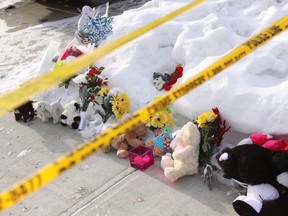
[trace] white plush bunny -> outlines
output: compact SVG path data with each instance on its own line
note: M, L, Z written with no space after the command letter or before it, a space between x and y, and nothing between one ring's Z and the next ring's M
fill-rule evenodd
M58 99L58 100L50 104L48 102L44 101L40 101L36 103L35 112L36 113L38 117L42 119L42 122L47 122L51 119L52 119L54 124L56 124L59 122L61 113L63 112L63 108L60 102L61 100L61 98Z

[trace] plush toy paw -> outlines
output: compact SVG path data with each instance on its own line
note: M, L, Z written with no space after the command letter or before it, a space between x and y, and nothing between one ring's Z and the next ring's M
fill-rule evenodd
M288 188L288 172L286 172L279 174L277 177L277 181L284 186Z
M74 122L80 122L80 118L81 120L80 116L77 116L73 118Z
M169 179L173 181L176 181L180 176L184 175L183 173L179 171L172 167L167 167L164 171L164 175Z
M241 216L256 216L259 214L254 208L256 208L251 206L259 206L257 207L260 213L261 207L262 209L262 204L260 201L251 199L245 196L240 196L234 200L233 205L234 210Z
M111 146L110 145L106 145L106 146L101 147L101 151L105 153L107 153L111 150Z
M117 156L121 158L127 158L128 156L128 151L126 150L118 150L117 152Z
M79 123L75 122L74 121L71 125L71 128L74 129L78 129L79 125Z
M14 111L15 120L18 121L21 119L22 115L23 114L17 113L17 111L20 112L18 110L16 111Z
M174 165L174 161L171 156L171 154L169 155L165 155L161 157L161 166L163 170L164 170L169 167L173 167Z

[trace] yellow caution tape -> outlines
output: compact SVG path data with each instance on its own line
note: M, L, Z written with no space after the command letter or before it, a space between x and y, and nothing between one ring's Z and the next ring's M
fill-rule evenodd
M0 194L0 210L3 210L11 206L18 201L40 188L60 175L63 171L68 169L81 161L103 146L110 145L111 140L126 132L134 126L147 120L158 111L162 110L166 106L172 103L176 100L222 71L226 68L238 61L272 38L288 28L288 16L285 16L253 37L234 49L230 52L208 67L179 86L171 90L139 110L133 113L130 117L118 124L116 124L104 131L92 141L86 144L82 144L76 149L69 154L58 159L53 163L48 165L29 177L16 184L9 189Z
M92 52L86 55L80 56L69 64L64 65L57 69L24 83L18 88L0 97L0 115L3 115L5 112L10 111L18 107L28 101L30 96L34 96L38 93L48 89L52 86L59 83L64 81L71 77L89 65L91 65L104 56L108 54L114 50L118 48L149 31L170 20L194 7L206 0L196 0L176 10L141 27L120 38L115 40L108 44L101 46L97 48Z

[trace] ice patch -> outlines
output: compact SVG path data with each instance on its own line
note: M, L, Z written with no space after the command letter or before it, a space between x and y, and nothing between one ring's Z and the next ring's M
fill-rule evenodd
M28 149L27 151L27 149L22 151L17 155L17 158L25 156L25 155L31 151L31 150Z

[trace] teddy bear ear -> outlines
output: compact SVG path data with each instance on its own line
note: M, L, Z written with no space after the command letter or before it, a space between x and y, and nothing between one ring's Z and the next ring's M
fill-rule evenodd
M80 110L80 104L78 103L74 103L74 105L76 109L76 110Z

